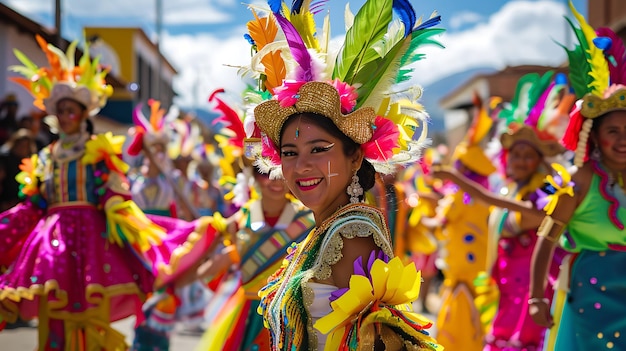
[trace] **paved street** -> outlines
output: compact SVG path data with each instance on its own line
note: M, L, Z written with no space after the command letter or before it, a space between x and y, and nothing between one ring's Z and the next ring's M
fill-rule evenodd
M0 351L34 351L37 344L37 328L20 328L18 329L0 331ZM179 332L173 333L171 351L193 351L201 336L199 335L184 335ZM127 343L132 343L134 320L134 316L125 320L113 324L115 329L123 333L127 336ZM428 305L430 310L436 310L438 306L438 298L436 294L430 293L428 300ZM425 314L434 324L436 316L429 314ZM434 336L435 332L434 327L430 329Z
M37 328L21 328L13 330L5 330L0 333L0 351L20 351L25 350L30 351L34 350L37 344ZM196 336L182 335L179 333L174 333L172 340L172 351L192 351L200 338L200 335ZM134 317L113 324L114 328L128 336L126 341L130 344L132 341L134 321Z

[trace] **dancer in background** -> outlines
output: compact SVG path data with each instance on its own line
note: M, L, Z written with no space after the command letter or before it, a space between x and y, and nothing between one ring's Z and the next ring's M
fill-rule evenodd
M61 137L37 154L23 161L22 172L18 177L25 202L0 214L0 265L8 267L0 277L0 316L11 323L19 316L26 320L38 317L38 350L126 350L125 337L111 327L110 323L135 314L139 322L143 317L141 306L146 294L158 287L172 283L189 268L187 261L203 252L216 234L208 219L187 225L173 226L151 222L130 199L125 175L129 167L119 158L124 138L108 134L91 135L87 120L102 107L111 93L111 87L103 81L106 73L91 61L87 46L78 67L74 67L74 53L77 43L71 43L66 55L37 36L37 41L48 58L50 66L39 68L22 53L17 56L24 65L14 68L27 77L16 80L35 95L35 106L57 117Z
M560 169L559 177L548 179L549 185L544 190L549 194L545 202L546 214L538 234L539 238L532 257L529 311L535 322L542 327L551 328L547 344L547 350L583 350L626 349L626 343L624 339L626 303L623 297L626 285L621 268L626 265L626 237L623 232L626 221L626 187L623 180L626 176L626 102L625 48L620 38L608 28L600 28L594 32L570 2L570 7L579 24L578 29L572 25L579 41L573 50L567 50L570 61L570 81L579 100L571 114L570 122L563 139L565 145L575 152L574 164L580 168L571 178L565 169ZM550 311L550 301L542 294L555 248L559 244L574 255L562 265L552 318Z
M444 277L440 293L441 305L437 318L437 339L446 349L457 350L483 350L485 330L481 314L486 306L477 306L475 302L478 294L474 281L480 273L487 269L487 255L489 206L458 187L454 185L442 189L444 196L436 210L436 217L441 228L438 232L439 248L437 263ZM452 157L456 171L473 180L483 191L489 191L489 176L497 170L484 152L484 143L489 135L493 123L480 99L476 95L474 101L476 110L471 127L464 140L456 148ZM494 289L492 284L489 292L493 295ZM490 287L488 280L485 287ZM484 323L489 324L489 317Z
M198 269L200 277L209 280L219 279L222 285L229 286L232 291L232 296L216 296L215 299L225 299L216 313L216 317L195 350L246 350L259 351L270 350L269 335L257 310L260 300L258 292L267 281L268 277L279 268L291 245L301 241L309 232L314 225L312 213L293 197L282 180L270 180L268 175L261 173L247 161L242 160L245 134L242 122L237 112L223 101L218 95L223 90L218 90L212 94L209 100L216 104L216 109L222 114L216 120L224 124L223 135L230 134L227 140L219 138L224 144L219 146L232 151L240 158L232 158L233 162L242 163L245 167L237 177L235 203L240 206L240 210L226 220L230 223L223 248L211 256L209 260ZM216 294L225 294L227 289L219 289Z
M150 100L148 104L150 109L150 117L145 117L139 104L135 109L133 119L136 125L133 130L134 138L127 152L132 156L143 156L142 165L139 172L134 178L131 185L132 198L149 217L156 221L162 221L169 217L173 223L182 222L173 220L179 212L193 214L197 212L182 190L182 184L172 177L173 164L167 153L168 147L172 141L170 136L173 121L179 116L178 108L172 107L167 114L157 100ZM178 288L156 291L144 305L143 310L147 319L136 327L132 350L137 351L158 349L168 351L172 334L177 322L184 322L188 332L198 332L204 320L204 311L209 301L209 289L201 282L197 280Z
M451 179L478 199L494 206L489 217L489 247L487 259L488 271L497 284L500 295L497 311L490 330L486 337L487 344L484 350L518 350L541 349L545 329L533 322L528 313L528 299L529 267L531 256L537 237L536 232L542 217L541 211L537 210L535 193L542 185L548 170L547 162L565 151L555 136L565 125L569 108L573 102L573 97L567 94L568 86L563 76L555 77L552 71L541 76L535 73L523 76L518 83L515 95L510 105L498 113L507 124L500 138L506 178L503 188L493 193L487 192L456 172L441 171L436 174ZM551 297L551 287L543 291L544 297Z

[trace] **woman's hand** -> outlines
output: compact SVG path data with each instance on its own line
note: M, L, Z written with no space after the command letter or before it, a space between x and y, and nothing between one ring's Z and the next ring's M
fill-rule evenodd
M432 176L437 179L454 181L455 179L455 171L454 169L449 167L445 167L441 165L433 165L432 170Z
M535 298L529 300L529 313L535 323L540 326L548 328L551 328L554 324L553 318L550 314L550 306L547 299L539 299Z

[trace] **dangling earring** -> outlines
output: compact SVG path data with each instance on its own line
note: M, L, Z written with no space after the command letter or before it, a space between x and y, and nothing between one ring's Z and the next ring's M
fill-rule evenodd
M356 170L352 176L352 180L351 184L347 187L347 193L350 197L350 201L352 204L359 203L360 201L360 196L362 196L364 192L362 187L359 183L359 178L357 175Z
M602 156L601 152L596 144L595 146L594 144L594 148L592 152L591 153L590 158L597 161L600 161Z

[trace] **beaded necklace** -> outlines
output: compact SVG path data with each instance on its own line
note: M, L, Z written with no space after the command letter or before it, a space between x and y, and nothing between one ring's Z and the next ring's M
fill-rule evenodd
M363 229L373 236L376 243L388 256L393 257L389 233L382 212L376 208L361 203L351 204L341 208L308 235L306 239L295 248L291 248L284 264L275 274L268 279L268 283L259 293L261 300L258 312L263 315L265 326L270 329L273 349L282 350L317 350L317 335L312 326L308 308L313 300L313 292L306 283L313 278L322 280L329 277L331 273L330 266L338 261L343 244L340 236L350 237L363 236ZM348 222L351 228L342 225ZM361 222L360 226L355 222Z

